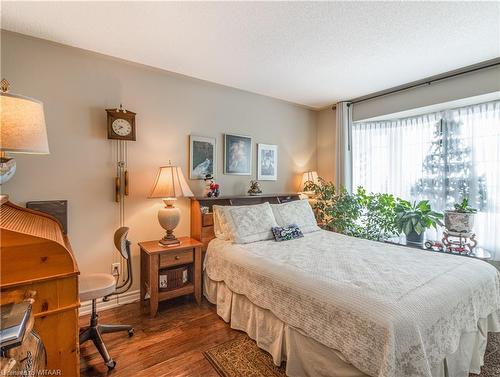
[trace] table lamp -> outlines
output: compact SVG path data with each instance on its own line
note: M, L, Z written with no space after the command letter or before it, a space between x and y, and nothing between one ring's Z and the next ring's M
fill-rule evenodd
M37 100L19 95L9 93L9 82L3 78L0 83L0 116L1 120L0 129L0 185L11 179L14 175L16 170L16 163L14 158L8 157L4 152L26 154L49 154L48 144L44 113L43 103Z
M159 241L161 245L166 246L180 245L180 241L174 236L173 232L180 220L180 211L174 204L178 197L191 197L193 194L188 185L183 175L181 168L170 164L160 168L151 193L149 198L162 198L166 206L161 208L158 213L158 219L160 224L166 231L166 235Z
M306 183L311 182L315 184L318 184L319 182L318 175L316 171L308 171L304 173L303 174L302 180L301 187L303 191L306 184ZM309 191L304 191L304 194L311 195L314 193Z

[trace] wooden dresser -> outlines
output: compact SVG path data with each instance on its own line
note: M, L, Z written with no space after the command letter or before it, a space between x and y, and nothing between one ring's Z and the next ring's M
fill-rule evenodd
M67 237L63 234L61 226L57 220L49 215L16 206L3 198L0 207L0 273L0 283L1 303L18 302L30 296L34 296L33 312L35 319L34 329L40 336L46 348L48 370L59 371L61 376L79 376L79 344L78 309L80 305L78 294L78 269Z

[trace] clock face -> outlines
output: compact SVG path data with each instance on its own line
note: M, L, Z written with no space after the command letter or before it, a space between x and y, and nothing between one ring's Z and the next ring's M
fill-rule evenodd
M131 126L130 122L124 119L115 119L112 124L112 128L114 132L115 133L120 136L126 136L130 134L132 130L132 126Z

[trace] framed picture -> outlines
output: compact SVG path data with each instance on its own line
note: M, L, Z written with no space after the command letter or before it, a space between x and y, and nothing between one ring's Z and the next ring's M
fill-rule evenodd
M197 180L203 180L208 173L215 177L217 164L216 161L216 138L205 137L190 135L190 179Z
M166 274L160 274L159 277L159 289L164 289L164 290L168 289L168 275Z
M278 156L278 149L277 145L262 144L258 144L257 165L257 180L277 180Z
M248 136L224 134L224 174L243 175L251 175L252 165L252 138Z

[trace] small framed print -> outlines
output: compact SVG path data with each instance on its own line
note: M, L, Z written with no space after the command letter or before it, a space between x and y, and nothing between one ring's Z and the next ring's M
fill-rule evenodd
M216 138L198 136L190 135L190 179L195 180L201 180L205 179L205 176L209 174L215 177L217 164L216 159Z
M257 163L257 180L277 180L278 158L278 145L258 144Z
M168 289L168 275L165 273L159 275L159 289L165 290Z
M224 174L241 175L251 175L252 167L252 138L248 136L224 134Z

